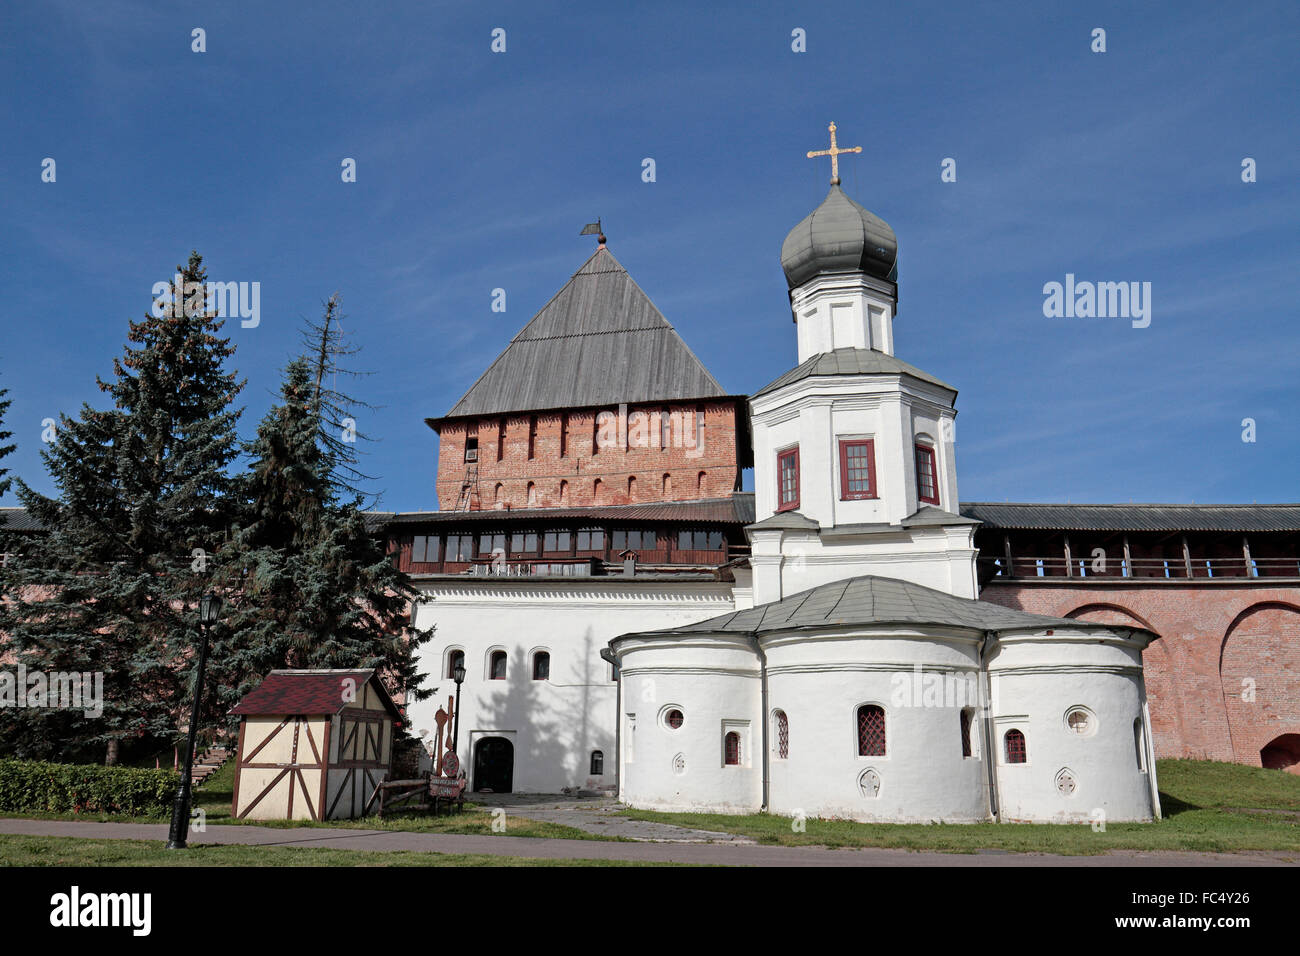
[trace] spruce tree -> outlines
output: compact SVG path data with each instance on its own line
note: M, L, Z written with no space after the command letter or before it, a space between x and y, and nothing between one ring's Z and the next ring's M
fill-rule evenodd
M196 643L195 610L200 595L212 585L213 560L224 542L230 517L228 467L237 454L235 399L243 385L223 367L234 349L219 333L224 323L204 308L205 273L200 255L192 253L172 294L171 307L131 323L123 355L114 361L112 380L96 379L113 406L102 411L84 405L76 419L62 414L54 441L40 454L59 494L48 498L18 480L19 498L46 533L33 537L6 569L0 623L20 661L40 671L103 672L104 711L98 719L67 711L21 711L27 728L13 748L33 755L70 756L101 745L112 763L123 740L155 747L176 741Z
M225 712L274 668L379 668L390 690L418 700L428 696L416 667L416 651L430 636L411 627L407 608L420 596L368 528L359 493L350 493L350 478L360 474L341 434L355 401L324 386L333 352L327 350L293 360L286 368L279 403L268 412L245 451L252 463L236 485L244 515L221 564L232 600L225 638L212 654L220 678L213 681L214 709ZM325 323L331 323L336 297L327 302Z

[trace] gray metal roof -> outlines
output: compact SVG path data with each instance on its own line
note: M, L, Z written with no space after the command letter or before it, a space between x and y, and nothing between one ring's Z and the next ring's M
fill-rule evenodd
M724 390L608 249L602 245L519 333L444 418L549 409L724 397Z
M788 234L782 245L781 260L789 287L793 289L820 273L861 271L878 278L896 281L897 238L889 225L846 195L839 185L833 185L823 202Z
M931 375L909 364L878 350L847 347L814 355L759 390L753 397L759 396L798 381L815 376L864 375L884 374L909 376L945 389L956 395L957 391L954 387Z
M534 521L541 523L574 519L587 519L608 522L666 521L707 523L750 524L756 516L753 493L738 493L728 498L580 508L498 509L462 512L451 511L399 512L388 518L385 523L391 525L463 523L476 526L486 523Z
M1234 532L1300 531L1300 504L1056 504L965 502L960 505L961 514L982 522L985 528L1096 531L1189 531Z
M0 507L0 530L13 531L35 531L42 530L42 526L22 507Z
M1027 628L1097 626L1088 622L1032 614L990 603L962 598L910 582L879 576L868 575L822 585L782 600L676 628L642 633L637 636L663 636L696 633L735 633L755 635L790 629L882 624L955 626L987 631L998 631Z

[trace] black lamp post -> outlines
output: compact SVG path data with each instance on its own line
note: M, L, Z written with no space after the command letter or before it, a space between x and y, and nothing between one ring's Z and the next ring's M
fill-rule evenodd
M199 608L200 647L194 684L192 707L188 733L187 749L182 778L173 806L167 849L182 849L187 847L191 793L191 779L208 647L208 627L215 623L220 614L223 603L221 597L210 592L201 597Z
M453 718L453 736L452 751L458 755L458 737L459 719L461 707L461 686L466 676L466 671L462 657L453 667L452 675L456 686L455 708Z

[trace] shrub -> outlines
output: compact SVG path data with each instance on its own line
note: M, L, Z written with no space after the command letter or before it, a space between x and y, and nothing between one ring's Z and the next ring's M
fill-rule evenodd
M113 814L131 816L158 816L168 814L179 784L179 774L172 770L64 764L6 759L0 759L0 812Z

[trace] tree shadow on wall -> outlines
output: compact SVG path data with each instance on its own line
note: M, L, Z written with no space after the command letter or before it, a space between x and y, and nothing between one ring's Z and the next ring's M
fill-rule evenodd
M524 768L523 788L539 790L539 781L529 779L539 767L544 768L540 785L553 793L564 787L583 787L588 776L590 751L604 749L606 769L611 766L613 741L612 725L605 734L598 732L599 715L592 712L593 704L607 697L612 701L615 685L607 679L607 664L598 658L596 640L589 627L581 640L575 642L567 635L542 632L530 634L524 646L548 648L551 655L550 680L534 680L528 650L514 652L508 662L504 692L491 703L481 699L479 725L473 731L515 731L513 790L521 790L520 768ZM463 758L473 786L478 786L473 777L474 750L467 748ZM595 687L608 684L610 691L599 695Z

